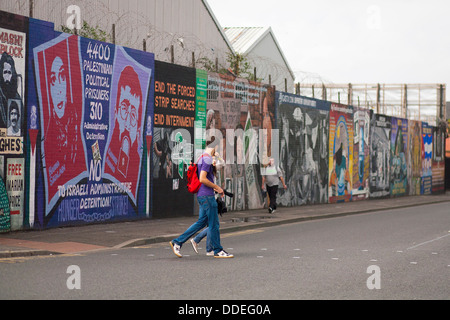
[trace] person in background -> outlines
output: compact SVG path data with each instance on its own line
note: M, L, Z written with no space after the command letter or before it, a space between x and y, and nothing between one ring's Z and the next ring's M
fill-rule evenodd
M286 185L283 178L281 169L277 166L275 166L275 162L273 158L270 158L268 166L262 169L262 190L267 189L267 194L268 192L270 204L268 209L269 213L275 213L276 207L277 209L276 201L279 183L281 182L284 189L288 189Z

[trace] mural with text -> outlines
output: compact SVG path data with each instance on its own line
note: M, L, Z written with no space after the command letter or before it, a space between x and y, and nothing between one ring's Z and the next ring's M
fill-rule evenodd
M47 30L31 22L31 64L34 68L36 95L29 95L30 113L29 131L31 140L30 171L30 185L36 184L36 206L30 205L29 219L41 227L108 221L150 216L150 206L145 200L150 193L148 158L146 154L148 138L152 136L154 55L72 35L52 31L52 26L47 26Z
M19 230L24 227L25 203L25 179L26 171L24 159L24 132L26 96L26 83L27 79L26 66L28 31L28 18L15 15L0 11L0 177L1 181L0 192L0 232Z
M284 206L344 202L374 198L435 194L445 192L445 132L424 122L377 114L369 110L276 91L274 86L222 74L156 61L153 54L95 40L55 31L53 23L0 11L0 233L28 229L40 229L116 221L184 216L193 216L197 211L195 197L186 190L186 173L190 161L197 159L209 142L219 142L219 154L226 164L218 169L215 182L236 196L225 199L228 210L262 209L268 205L261 176L270 158L274 158L283 173L287 187L278 189L278 204Z
M153 197L160 200L153 203L154 217L192 216L194 207L193 196L187 190L187 169L193 157L194 129L196 98L196 69L155 61L155 107L154 136L152 145L153 161Z

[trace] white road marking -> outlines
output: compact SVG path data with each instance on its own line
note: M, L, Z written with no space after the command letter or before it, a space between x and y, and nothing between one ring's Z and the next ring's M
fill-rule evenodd
M431 243L433 242L444 238L450 236L450 234L448 234L443 236L427 241L423 242L411 247L407 248L407 250L410 250L426 244Z

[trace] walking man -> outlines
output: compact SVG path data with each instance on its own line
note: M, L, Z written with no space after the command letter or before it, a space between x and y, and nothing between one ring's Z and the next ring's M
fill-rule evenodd
M279 182L281 181L284 189L288 189L284 181L281 170L279 166L275 166L274 158L269 158L269 165L265 168L263 168L262 173L262 187L263 191L267 186L267 192L269 196L269 200L270 202L268 210L269 210L269 213L275 213L276 207L277 209L276 202Z
M233 255L224 251L220 243L219 219L218 212L218 208L214 192L218 192L219 196L224 196L224 192L222 188L214 183L213 159L212 157L215 153L215 149L218 145L217 142L215 147L210 147L211 144L207 144L205 152L199 160L197 164L200 184L202 184L197 194L197 198L199 205L199 220L192 225L181 235L177 238L171 241L170 245L175 255L181 258L182 256L180 250L183 244L199 231L208 225L211 246L214 251L214 258L233 258Z

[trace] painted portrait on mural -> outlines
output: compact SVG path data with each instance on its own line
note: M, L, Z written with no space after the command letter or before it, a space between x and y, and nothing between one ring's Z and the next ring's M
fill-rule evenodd
M84 106L82 76L80 64L78 37L64 34L59 37L34 49L35 68L40 106L43 161L45 170L45 178L47 189L47 214L57 201L58 195L58 190L61 186L74 184L87 175L87 168L84 148L80 129Z
M391 117L380 115L374 113L372 116L370 128L370 142L371 146L370 161L370 197L372 198L385 197L390 195L390 185L389 181L390 175L390 146L391 124Z
M339 104L331 103L330 120L329 153L329 201L330 203L351 201L353 185L352 183L353 173L353 107Z
M113 132L110 145L106 154L106 161L105 172L114 175L119 176L125 182L128 176L136 178L141 156L138 151L139 139L142 138L142 111L143 107L142 103L143 97L139 79L137 74L131 66L127 66L122 71L119 78L118 89L114 115L115 120Z
M116 47L115 57L116 61L113 73L111 87L111 96L109 110L110 117L109 121L110 125L108 140L105 150L104 161L104 172L103 177L119 185L126 185L125 191L135 205L139 182L143 154L144 136L146 132L144 124L146 105L152 73L152 70L145 67L128 55L124 48L120 47Z
M23 101L25 74L25 53L23 49L22 53L23 57L13 57L9 53L0 51L0 128L7 128L10 124L10 116L8 112L12 101L21 111L23 107ZM26 34L0 28L0 35L4 32L17 34L25 41L25 36ZM21 45L21 46L25 46L25 42Z

